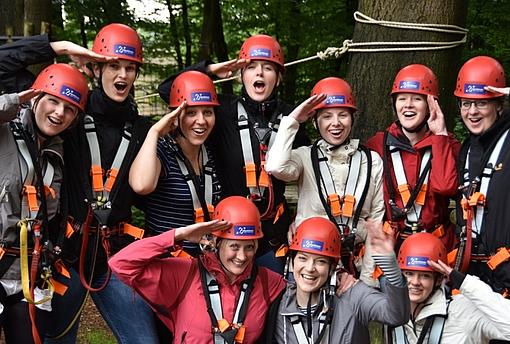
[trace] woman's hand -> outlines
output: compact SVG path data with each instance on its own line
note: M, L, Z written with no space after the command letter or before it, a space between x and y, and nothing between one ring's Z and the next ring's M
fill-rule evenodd
M365 221L365 227L367 231L367 238L369 238L371 244L372 254L389 255L394 253L395 238L393 230L390 226L384 229L382 222L378 222L371 220Z
M430 116L427 122L429 128L432 133L436 135L443 135L447 136L448 134L445 121L444 119L444 115L441 109L437 100L432 96L428 94L427 100L429 111Z
M304 122L314 115L316 111L313 109L317 106L323 102L327 98L326 94L322 93L321 94L317 94L310 97L299 105L289 114L289 117L294 118L297 122L302 123Z
M341 271L337 272L337 283L336 296L339 297L356 284L358 280L353 276L352 275L345 271L339 272Z
M217 63L215 64L211 64L207 66L207 73L215 76L219 78L226 78L230 77L237 71L245 67L249 64L250 60L248 59L234 59L224 62Z
M177 108L163 116L162 118L151 127L151 130L156 132L158 135L158 137L161 137L176 129L179 126L178 121L179 117L186 108L187 102L183 101Z
M29 89L18 93L19 100L20 104L28 102L28 101L42 93L42 90L38 89Z
M217 220L213 220L211 221L198 223L175 229L175 241L187 240L195 243L199 243L203 237L212 233L213 232L226 230L232 226L230 222Z
M429 266L437 272L443 275L448 276L449 276L453 269L449 266L440 260L437 261L439 262L433 262L435 261L428 260L427 262Z
M93 73L86 65L87 63L94 62L106 62L118 59L115 57L109 57L98 54L92 51L74 43L67 41L58 41L56 42L51 42L50 45L57 55L68 55L71 60L79 66L89 77L93 77Z
M497 87L490 86L486 86L483 88L487 91L491 92L500 93L508 96L509 94L510 96L510 87L501 88Z

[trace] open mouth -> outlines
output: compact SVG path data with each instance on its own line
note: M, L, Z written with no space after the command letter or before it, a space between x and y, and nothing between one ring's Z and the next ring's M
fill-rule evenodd
M474 124L475 124L479 123L482 119L483 118L469 118L469 121Z
M301 276L304 280L313 282L314 281L318 278L307 274L301 274Z
M52 116L48 116L47 118L50 123L54 125L61 125L62 123L62 121L61 120L57 118Z
M416 112L406 111L407 112L403 112L403 116L407 118L411 118L415 116L416 114Z
M253 85L254 89L258 92L263 92L265 89L265 83L262 81L255 81Z
M204 128L195 128L191 129L193 133L194 133L199 136L204 134L206 133L206 129Z
M115 81L114 86L116 89L116 90L120 92L124 92L125 91L127 87L127 83L123 82L116 82Z

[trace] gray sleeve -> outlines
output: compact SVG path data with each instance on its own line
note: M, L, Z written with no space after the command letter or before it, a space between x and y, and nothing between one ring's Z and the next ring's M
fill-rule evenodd
M10 121L16 118L19 106L19 98L17 93L10 94L5 94L0 96L0 123L5 123Z
M403 277L400 269L397 262L395 254L389 255L373 255L373 258L376 264L381 268L384 273L384 275L389 283L396 286L405 286L406 283Z

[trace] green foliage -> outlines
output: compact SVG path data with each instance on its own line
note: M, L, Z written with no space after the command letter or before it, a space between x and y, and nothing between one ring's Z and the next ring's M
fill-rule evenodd
M85 343L90 344L114 344L117 342L116 341L112 334L108 332L101 329L94 329L87 333Z

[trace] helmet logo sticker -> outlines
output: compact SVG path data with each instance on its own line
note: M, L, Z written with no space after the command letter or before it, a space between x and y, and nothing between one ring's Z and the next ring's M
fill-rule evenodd
M329 105L330 104L345 104L345 96L341 95L330 95L326 97L325 104Z
M192 92L191 95L191 102L211 102L212 97L210 92Z
M81 98L81 94L79 92L72 88L66 85L62 85L60 90L60 94L64 96L74 102L79 103L80 103Z
M272 54L270 49L258 48L254 48L250 50L250 57L258 57L271 58Z
M428 258L429 257L415 256L408 256L406 260L406 266L411 267L427 267L429 266L427 262Z
M484 90L484 86L486 85L478 84L465 84L464 87L464 93L467 94L484 94L487 92Z
M255 235L255 226L248 225L244 226L239 226L235 225L234 228L234 235L237 236L251 236Z
M419 90L420 86L420 82L416 81L400 81L399 85L399 89L404 89Z
M301 245L302 248L307 249L313 250L315 251L322 252L324 247L324 242L316 240L308 239L303 239Z
M131 46L120 44L115 44L114 47L114 53L120 55L124 55L132 57L135 57L136 55L136 48Z

